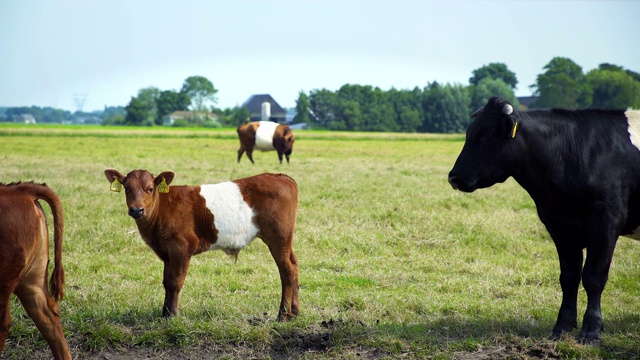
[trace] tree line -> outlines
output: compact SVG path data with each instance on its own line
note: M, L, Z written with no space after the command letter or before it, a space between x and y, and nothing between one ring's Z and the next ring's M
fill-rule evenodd
M346 84L336 91L330 91L326 89L312 90L307 94L301 91L296 102L296 121L331 130L405 132L455 133L464 131L470 121L469 114L482 107L491 96L502 96L516 106L520 106L514 92L518 82L516 75L501 63L491 63L473 71L468 85L431 83L423 88L416 87L411 90L396 90L383 91L377 87ZM528 108L617 108L640 107L640 74L615 65L605 63L585 74L580 66L568 58L555 57L543 68L544 72L538 75L535 84L529 86L537 100Z
M24 122L23 115L27 114L32 115L37 122L42 123L78 123L97 124L101 122L103 111L91 112L86 112L78 111L74 113L65 110L49 107L27 106L19 107L0 108L0 121L5 122ZM108 111L106 107L104 111Z
M296 103L294 123L306 123L313 127L332 130L404 132L456 133L463 132L470 121L469 114L483 106L490 96L502 96L516 106L520 105L514 93L518 83L516 75L504 63L490 63L473 71L467 85L432 82L422 88L381 90L377 87L366 85L345 84L337 90L317 89L306 92L300 90ZM101 123L105 125L235 127L247 121L250 115L249 110L241 106L223 109L216 107L218 91L210 80L202 76L192 76L185 79L180 90L163 90L152 86L140 89L126 106L106 107L103 111L71 113L60 109L32 107L0 108L0 121L21 121L20 114L32 114L38 122L52 122ZM640 108L640 74L616 65L605 63L586 73L570 58L556 57L543 67L543 72L537 76L535 83L529 86L536 100L529 108ZM191 116L176 120L171 124L166 123L167 116L177 111L190 111Z

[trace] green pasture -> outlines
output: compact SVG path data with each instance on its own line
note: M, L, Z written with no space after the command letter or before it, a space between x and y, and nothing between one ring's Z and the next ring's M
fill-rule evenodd
M66 296L60 305L66 337L75 358L106 358L103 353L132 357L141 351L158 356L178 350L200 349L225 358L471 358L475 355L520 355L522 359L540 357L626 359L640 356L640 242L620 238L602 302L605 325L602 344L594 347L576 343L577 331L556 343L548 340L561 300L558 260L553 243L538 218L532 200L513 180L469 195L452 190L446 179L465 138L461 135L438 135L312 132L298 131L290 165L278 163L276 152L254 153L255 166L245 157L236 164L238 142L234 129L176 130L134 128L0 126L0 182L28 181L45 182L61 197L65 212L64 264L66 275ZM168 169L177 173L173 184L215 183L265 172L284 172L295 178L299 187L299 208L294 245L299 260L301 316L288 323L275 323L280 296L280 284L276 267L265 245L258 239L239 254L237 263L222 252L208 252L194 257L180 298L180 316L162 320L162 264L140 238L134 222L127 214L123 193L112 193L102 171L113 167L123 173L140 167L157 174ZM48 347L15 298L11 305L13 324L1 359L50 358ZM587 302L583 289L579 299L580 321Z

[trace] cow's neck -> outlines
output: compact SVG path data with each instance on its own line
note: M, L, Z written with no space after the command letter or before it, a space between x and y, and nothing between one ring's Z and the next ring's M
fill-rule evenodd
M566 165L571 162L578 163L575 158L580 150L576 148L575 142L566 139L573 139L575 131L575 123L559 121L545 118L536 118L532 119L524 115L519 120L519 129L516 137L520 136L522 141L521 157L512 177L532 196L535 202L548 198L554 198L558 189L562 188L565 183L569 182L582 181L571 177L579 173L573 169L567 169Z

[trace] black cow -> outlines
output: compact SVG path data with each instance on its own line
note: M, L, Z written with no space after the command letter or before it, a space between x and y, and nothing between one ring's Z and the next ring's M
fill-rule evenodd
M454 189L469 192L503 182L511 176L529 193L536 205L538 214L554 241L560 260L560 280L563 296L557 320L552 332L553 339L577 326L577 299L580 280L587 292L588 302L579 338L581 342L593 344L600 340L603 323L601 312L601 296L608 278L609 269L618 237L622 235L634 238L633 234L640 224L640 110L541 110L524 112L516 111L510 103L502 98L492 97L483 108L470 115L475 119L468 128L464 146L448 178ZM583 268L583 251L586 247L586 260Z

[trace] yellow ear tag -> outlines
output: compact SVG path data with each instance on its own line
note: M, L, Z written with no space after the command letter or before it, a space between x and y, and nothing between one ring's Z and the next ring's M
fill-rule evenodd
M168 193L169 191L169 186L166 182L165 178L163 177L162 181L157 187L157 191L160 193Z
M512 130L511 137L512 138L514 138L516 134L518 124L516 121L515 123Z
M123 186L117 178L115 178L113 182L112 182L110 186L110 190L114 192L121 192L123 188Z

